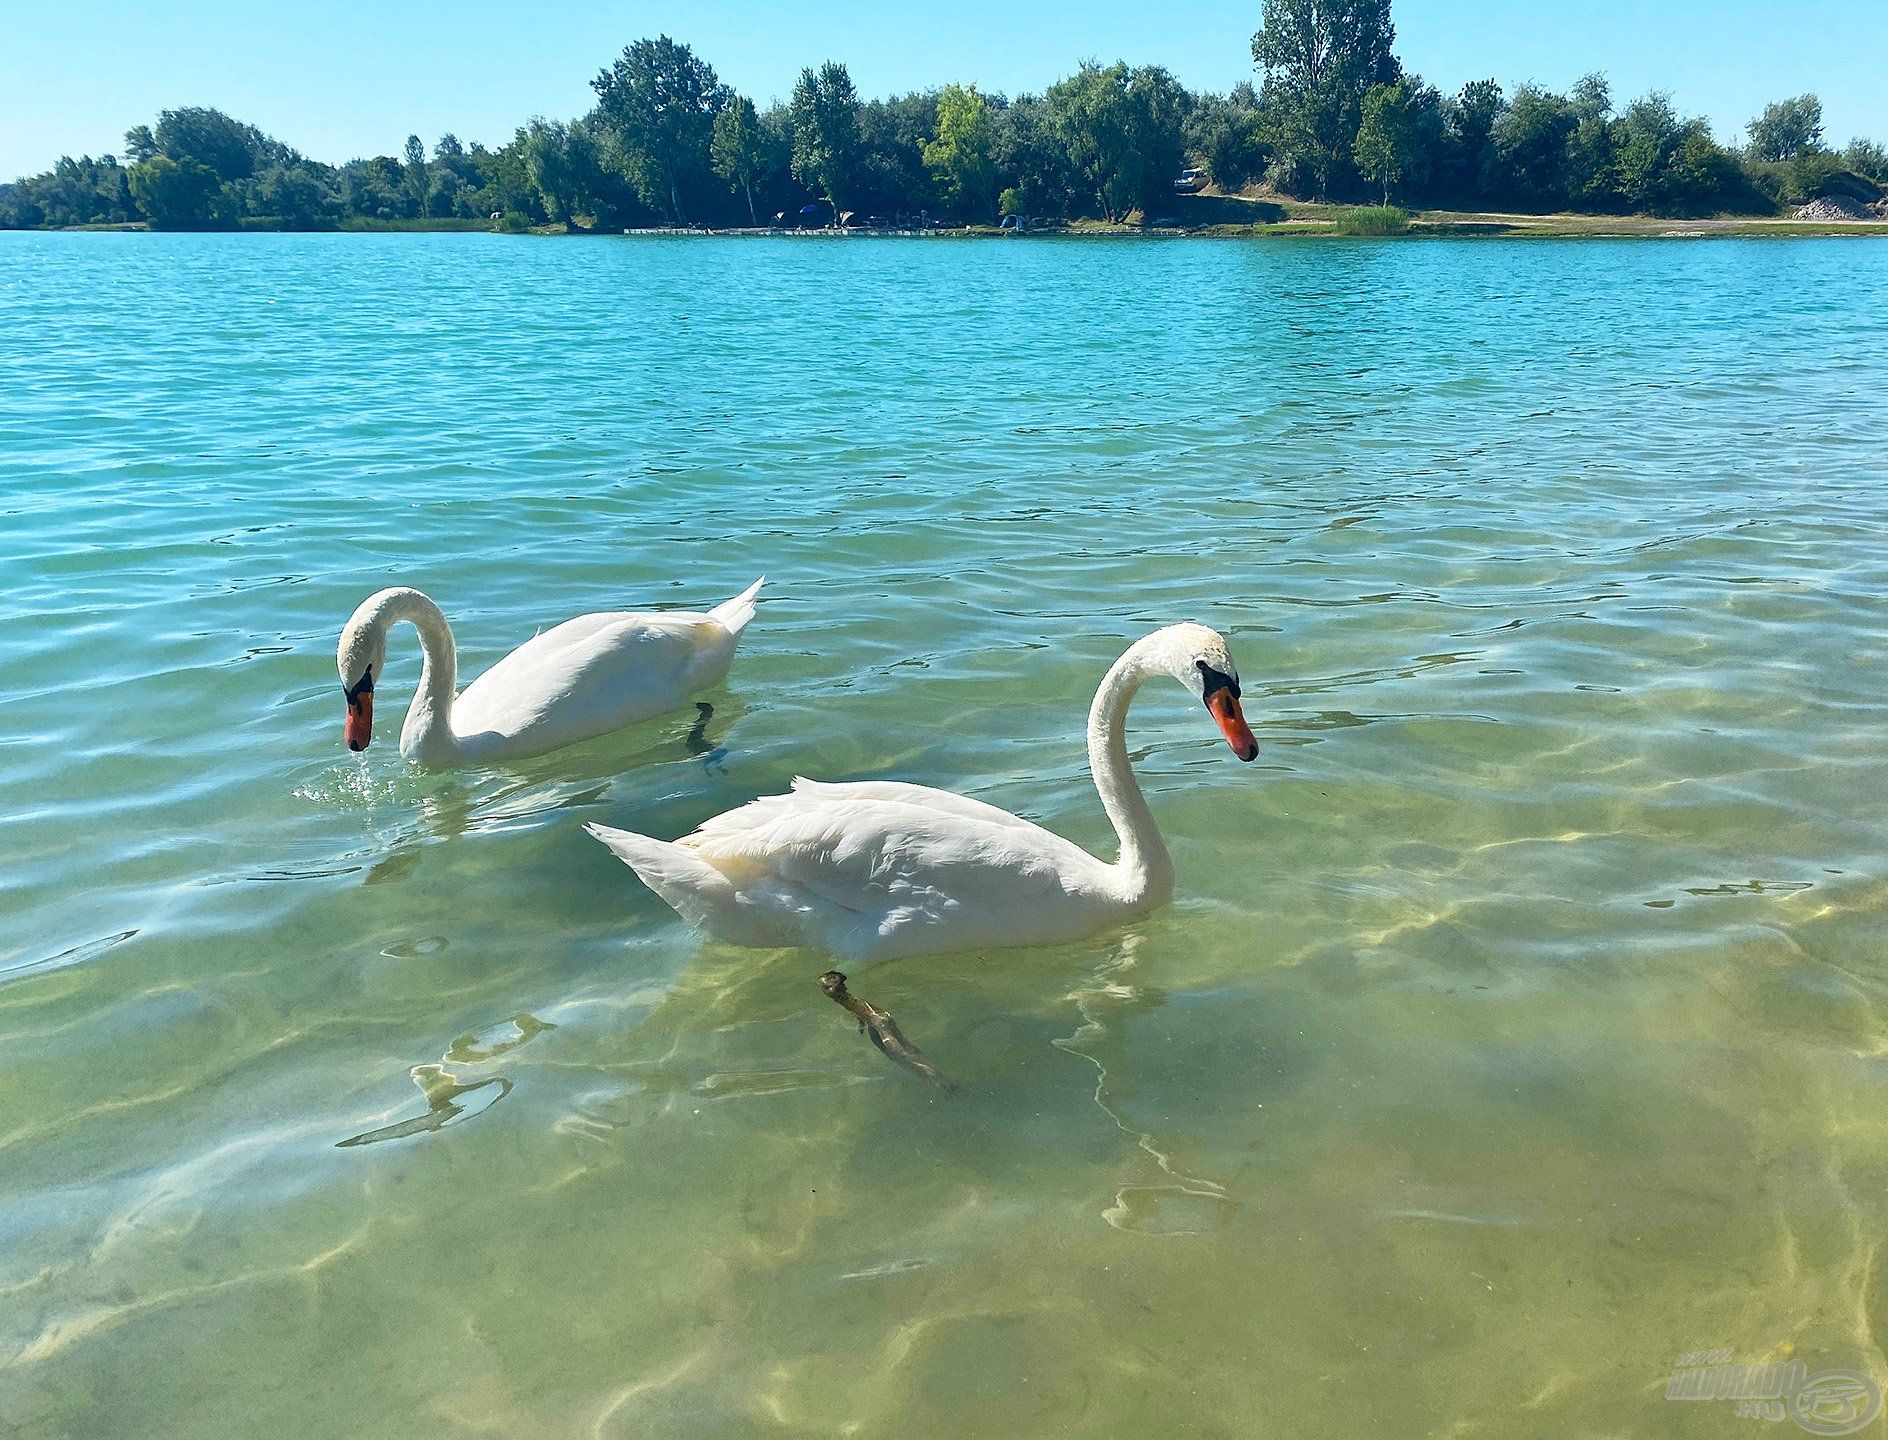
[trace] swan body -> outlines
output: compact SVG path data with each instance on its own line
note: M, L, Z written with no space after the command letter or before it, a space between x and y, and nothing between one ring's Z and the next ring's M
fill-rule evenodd
M1258 749L1239 709L1237 675L1222 637L1204 627L1184 624L1157 631L1130 648L1104 678L1089 716L1088 749L1097 791L1120 840L1120 858L1109 864L1044 828L992 805L931 787L895 782L818 783L797 778L788 794L765 797L711 819L675 843L595 824L586 827L687 921L713 937L746 947L815 947L856 963L951 950L1056 943L1116 926L1171 899L1174 881L1171 861L1129 765L1123 730L1128 706L1144 677L1171 673L1205 701L1241 759L1253 759Z
M450 627L439 607L419 590L401 587L381 591L360 604L342 632L337 658L348 707L346 737L350 749L364 749L371 737L373 687L384 669L387 632L398 622L411 622L419 634L424 655L421 677L402 729L400 748L405 759L426 766L529 757L667 713L726 679L740 636L754 614L758 580L746 592L706 612L602 612L569 619L521 645L456 694L457 655Z

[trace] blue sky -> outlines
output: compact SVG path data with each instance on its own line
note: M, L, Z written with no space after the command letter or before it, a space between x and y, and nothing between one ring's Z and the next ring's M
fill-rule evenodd
M1043 88L1085 57L1164 63L1191 87L1223 89L1250 75L1249 44L1260 0L1199 0L1182 8L1118 0L956 0L948 6L892 6L860 0L656 0L656 4L570 0L538 7L490 0L330 0L287 7L264 0L24 0L8 7L0 50L0 177L46 168L61 153L117 151L124 129L166 107L203 103L226 109L325 161L396 151L408 132L498 143L531 114L570 118L589 106L588 79L630 39L665 31L695 46L728 82L762 100L788 92L799 67L831 57L844 60L867 96L966 80L1003 92ZM1704 115L1729 140L1766 101L1813 89L1823 98L1828 134L1837 145L1860 133L1888 144L1888 88L1879 69L1888 48L1888 0L1556 0L1394 0L1399 52L1408 66L1448 91L1478 76L1564 87L1590 69L1609 75L1617 102L1656 86L1671 90L1682 113Z

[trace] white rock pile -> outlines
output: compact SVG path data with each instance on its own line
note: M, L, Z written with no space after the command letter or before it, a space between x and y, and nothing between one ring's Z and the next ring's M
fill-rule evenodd
M1852 201L1843 198L1823 197L1796 208L1792 217L1798 220L1817 221L1843 221L1866 220L1871 218L1868 209Z

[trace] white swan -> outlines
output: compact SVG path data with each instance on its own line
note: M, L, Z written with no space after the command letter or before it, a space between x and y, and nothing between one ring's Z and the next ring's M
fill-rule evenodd
M440 608L419 590L401 587L382 590L359 605L342 632L337 657L346 703L345 741L351 750L365 750L371 738L374 686L384 670L387 632L398 621L411 621L420 636L424 659L419 683L403 725L400 748L407 760L429 766L533 755L630 725L670 710L726 678L741 633L755 613L759 579L742 594L706 612L603 612L576 617L540 634L502 659L456 696L457 655L452 632Z
M1147 676L1169 673L1202 699L1240 760L1255 759L1258 745L1240 710L1238 676L1223 637L1206 627L1188 624L1160 629L1131 646L1105 675L1090 711L1087 740L1092 779L1120 841L1119 860L1106 864L1066 839L994 806L929 787L891 782L826 784L797 779L790 794L762 798L712 819L676 843L594 824L585 826L678 913L703 932L741 946L818 948L858 963L949 950L1060 942L1116 925L1171 898L1172 863L1129 763L1123 727L1132 697Z

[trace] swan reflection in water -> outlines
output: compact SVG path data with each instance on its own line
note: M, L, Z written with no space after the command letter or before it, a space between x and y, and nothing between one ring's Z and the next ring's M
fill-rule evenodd
M699 761L705 776L723 776L729 751L722 741L747 710L735 697L724 697L719 707L707 701L694 702L695 715L683 733L676 735L673 722L655 728L661 736L627 754L607 740L561 753L556 759L489 772L497 784L486 791L469 786L463 773L422 778L414 822L393 837L386 852L367 869L364 884L383 884L401 880L417 866L422 842L455 840L469 833L497 828L602 803L620 778L638 769L684 760Z

